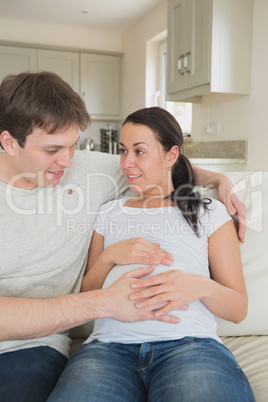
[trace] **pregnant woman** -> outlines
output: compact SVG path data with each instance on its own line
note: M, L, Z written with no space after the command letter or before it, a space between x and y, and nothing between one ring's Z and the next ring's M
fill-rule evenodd
M136 309L155 306L154 313L156 317L163 317L163 321L146 321L134 323L123 323L111 318L96 320L92 334L86 342L69 361L49 401L73 401L74 395L77 400L103 402L188 401L198 402L255 401L247 379L233 356L217 335L214 315L236 323L244 319L247 313L247 297L235 227L223 204L213 199L203 199L194 189L194 175L190 162L181 152L183 138L180 126L173 116L161 108L154 107L140 110L128 116L123 124L120 141L121 168L131 188L137 194L132 198L112 201L102 206L99 211L90 248L87 271L82 284L82 291L109 286L124 273L137 267L135 255L143 256L156 267L151 274L138 281L133 280L131 300L136 300ZM173 315L173 322L164 322L167 315Z

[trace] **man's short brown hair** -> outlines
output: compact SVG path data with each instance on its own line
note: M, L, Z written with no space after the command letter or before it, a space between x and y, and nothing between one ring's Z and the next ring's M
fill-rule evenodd
M0 134L6 130L16 139L21 147L24 147L27 136L36 128L44 129L47 133L51 134L68 128L73 125L78 125L81 131L84 131L90 122L90 117L87 111L84 103L78 94L62 79L56 74L49 72L39 72L37 73L21 73L17 75L9 75L5 77L0 86Z

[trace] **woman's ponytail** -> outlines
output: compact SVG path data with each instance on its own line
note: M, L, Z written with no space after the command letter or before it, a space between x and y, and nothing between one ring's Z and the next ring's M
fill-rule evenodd
M197 236L199 236L198 225L198 212L201 205L206 210L208 205L212 200L206 199L202 199L200 195L197 191L194 191L195 183L195 177L193 169L191 164L188 158L184 154L180 153L179 157L176 163L173 167L172 178L174 190L168 197L181 211L184 217Z

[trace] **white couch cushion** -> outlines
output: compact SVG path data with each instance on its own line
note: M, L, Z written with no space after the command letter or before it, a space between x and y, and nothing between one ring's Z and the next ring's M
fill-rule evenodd
M268 173L258 172L253 173L243 172L226 174L236 183L237 191L246 205L247 227L245 239L244 243L240 245L243 267L246 283L249 301L248 314L245 320L239 324L234 324L217 318L218 326L218 334L222 336L249 335L261 335L268 334ZM216 198L217 196L215 190L206 189L201 190L202 194Z
M223 337L222 340L225 346L230 350L231 350L247 377L252 388L256 401L257 402L268 402L268 336L246 336L244 337Z

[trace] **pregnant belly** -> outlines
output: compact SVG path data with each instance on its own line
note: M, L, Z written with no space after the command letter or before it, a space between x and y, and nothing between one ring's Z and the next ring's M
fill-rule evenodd
M131 271L142 266L141 264L131 264L127 265L115 265L109 273L106 278L103 285L103 288L107 288L123 275L123 274Z

